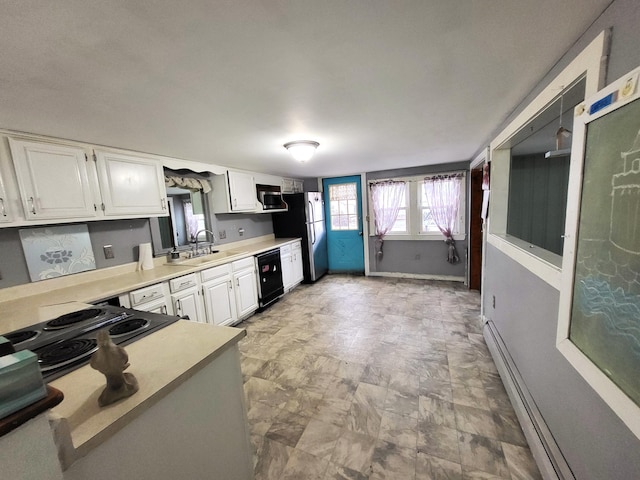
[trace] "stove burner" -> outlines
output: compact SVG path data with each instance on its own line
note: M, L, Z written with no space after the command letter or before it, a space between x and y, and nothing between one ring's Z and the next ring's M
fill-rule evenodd
M60 316L46 323L45 330L53 330L67 327L68 326L97 317L103 312L99 309L85 309Z
M26 341L32 339L38 335L38 331L29 330L26 330L17 332L5 334L4 337L8 339L14 346Z
M93 339L80 338L76 338L55 343L38 350L39 363L43 369L55 367L76 360L97 349L97 341Z
M118 323L109 329L110 335L115 336L121 335L135 331L143 328L149 325L150 322L147 320L139 318L132 318Z

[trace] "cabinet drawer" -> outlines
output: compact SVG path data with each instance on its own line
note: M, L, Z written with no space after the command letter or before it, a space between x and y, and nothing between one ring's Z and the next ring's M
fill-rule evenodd
M201 282L206 282L218 278L230 275L231 269L229 264L222 265L201 271Z
M162 298L164 296L163 287L162 283L154 285L130 292L129 297L131 302L131 306L133 307L158 299Z
M232 262L232 269L234 272L247 268L253 268L255 264L255 262L254 257L247 257L247 258L239 260Z
M281 256L283 256L291 253L291 246L292 245L288 244L280 247Z
M197 286L198 282L197 281L196 273L191 273L193 274L186 275L173 279L169 281L170 291L173 293L192 287Z

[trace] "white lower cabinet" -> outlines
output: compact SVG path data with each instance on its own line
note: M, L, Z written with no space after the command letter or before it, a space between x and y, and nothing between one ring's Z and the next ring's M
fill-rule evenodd
M244 259L235 261L231 265L233 273L233 284L235 295L238 319L242 319L248 316L259 308L258 299L257 280L255 262L254 257L249 257Z
M281 263L281 268L283 283L284 291L287 292L293 285L293 265L292 260L291 245L287 244L280 247Z
M175 278L169 281L169 285L171 293L171 301L173 308L174 314L183 317L188 317L189 320L201 323L206 323L206 318L202 306L202 302L200 294L198 278L196 273L190 274Z
M231 264L227 264L205 270L201 272L202 291L204 300L207 322L216 325L230 325L234 323L238 320L231 268Z
M296 243L284 245L280 247L282 272L283 280L283 285L285 292L290 290L297 285L302 282L303 278L302 255L301 242L294 242Z
M292 248L291 252L292 258L292 278L294 286L302 282L304 278L303 268L302 251L301 242L299 241L292 244Z

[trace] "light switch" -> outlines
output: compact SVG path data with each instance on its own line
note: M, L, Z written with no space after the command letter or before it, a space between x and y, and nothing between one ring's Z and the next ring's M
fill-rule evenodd
M112 259L114 258L114 254L112 245L104 245L103 248L105 259Z

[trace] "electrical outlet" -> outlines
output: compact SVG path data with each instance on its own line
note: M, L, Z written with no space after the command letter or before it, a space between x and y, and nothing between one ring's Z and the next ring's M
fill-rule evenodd
M219 239L226 239L226 230L222 230L220 231L219 232Z
M243 236L245 232L244 228L239 228L238 231L239 236Z
M114 258L114 254L112 245L104 245L103 248L105 259L112 259Z

